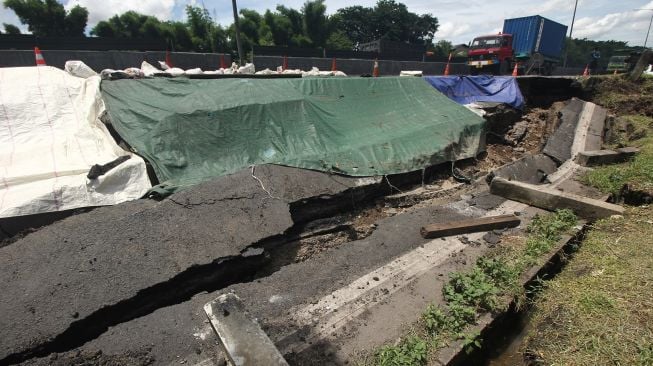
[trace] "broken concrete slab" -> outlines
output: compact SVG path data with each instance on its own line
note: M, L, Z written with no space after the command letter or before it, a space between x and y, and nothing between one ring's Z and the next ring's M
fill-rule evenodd
M444 222L446 223L433 224L422 227L420 231L422 237L431 239L441 237L476 232L515 227L520 225L520 219L514 215L500 215L498 216L482 217L478 218L463 220Z
M253 172L249 169L179 192L160 202L141 200L104 208L71 217L46 227L0 249L0 275L4 279L0 284L0 310L4 316L0 320L3 335L0 339L0 363L15 363L27 358L76 347L104 332L108 327L148 313L162 306L187 299L205 286L224 286L243 279L241 272L252 272L264 258L258 253L247 251L248 247L266 238L281 234L293 226L291 206L302 207L318 205L336 195L343 195L340 204L353 205L356 201L351 192L366 183L360 179L328 175L324 173L279 166L260 166ZM369 183L374 187L380 181L372 179ZM310 211L300 218L309 220Z
M496 178L491 181L490 189L491 193L502 196L508 199L528 204L533 206L551 211L558 209L570 209L576 213L580 217L588 219L595 219L607 217L617 214L623 214L624 208L620 206L589 198L584 197L569 193L559 191L555 189L543 186L538 186L520 182L511 181L501 178Z
M571 150L574 140L577 125L579 121L579 117L585 103L581 99L574 98L560 111L560 124L548 140L542 152L553 159L559 164L572 158Z
M499 177L511 180L515 180L532 184L541 184L545 182L548 175L551 174L557 170L557 164L549 157L543 154L533 155L528 154L513 162L505 165L495 170L490 173L490 179L493 177Z
M626 147L613 150L597 150L580 152L575 159L577 163L582 166L593 166L610 164L621 163L631 160L639 151L639 149L634 147Z
M266 334L248 313L242 301L233 293L221 294L217 299L205 304L204 309L226 352L228 358L233 366L284 365L289 365Z

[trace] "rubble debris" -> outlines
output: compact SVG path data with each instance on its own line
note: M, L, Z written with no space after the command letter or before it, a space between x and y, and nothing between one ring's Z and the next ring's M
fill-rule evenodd
M257 323L247 312L244 305L237 295L229 293L220 295L217 299L204 305L204 309L225 350L231 364L237 366L277 365L281 366L288 365L274 344Z
M497 234L493 231L491 231L487 233L481 238L488 244L488 246L492 247L496 245L501 242L501 236Z
M422 236L428 239L474 232L485 231L500 228L516 227L520 224L521 220L513 215L500 215L498 216L482 217L472 219L433 224L422 227L420 231Z
M513 181L509 181L503 178L496 177L492 181L490 187L490 193L502 196L508 199L528 204L532 206L552 211L565 208L570 209L581 217L588 219L596 219L606 217L617 214L623 214L624 208L621 206L556 190L552 188Z

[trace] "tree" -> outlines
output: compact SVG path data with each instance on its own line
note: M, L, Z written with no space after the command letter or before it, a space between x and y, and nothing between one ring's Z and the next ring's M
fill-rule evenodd
M223 51L227 49L227 35L224 29L215 23L206 10L199 7L186 6L187 22L168 21L163 23L155 17L141 14L134 11L128 11L119 15L115 15L107 20L99 22L91 31L91 35L102 37L139 39L165 39L171 50L180 51L213 52Z
M339 30L332 33L329 37L326 42L326 48L330 49L341 50L353 50L353 43L347 36L344 31Z
M435 44L434 51L435 55L441 57L448 57L449 53L451 53L454 49L453 45L450 41L444 40L440 40Z
M304 24L304 33L307 38L311 40L314 47L324 47L326 41L329 36L328 20L326 14L326 7L324 4L324 0L315 0L313 1L306 1L302 9Z
M224 50L226 43L226 34L222 28L213 21L207 10L199 7L187 5L186 10L188 27L192 38L193 50L200 52L215 52L220 50Z
M360 6L353 6L339 9L333 17L334 27L343 31L354 44L369 42L373 40L373 26L371 21L374 10L372 8Z
M27 23L29 32L37 36L54 36L85 37L84 31L86 27L88 19L88 11L84 8L78 5L66 12L62 4L55 0L4 0L4 6L14 11L23 25Z
M599 67L601 68L606 67L610 57L615 54L627 56L631 50L635 52L636 48L628 46L626 42L610 40L612 41L596 41L585 39L572 39L566 38L566 44L567 62L568 66L577 67L583 67L590 62L590 54L594 48L598 48L601 54L601 58L599 61Z
M20 29L16 26L11 24L3 23L5 33L8 34L13 35L17 35L21 34L21 33Z
M419 15L408 11L406 6L393 0L379 0L374 8L358 6L353 6L339 9L334 16L334 20L338 25L338 29L343 30L349 39L355 43L363 43L372 41L376 39L385 39L394 41L426 44L431 44L434 36L439 26L437 18L429 14Z

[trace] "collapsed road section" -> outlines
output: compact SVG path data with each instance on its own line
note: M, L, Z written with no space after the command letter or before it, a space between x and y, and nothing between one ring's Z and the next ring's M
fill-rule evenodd
M122 147L145 158L152 169L155 188L149 192L162 200L137 200L74 215L17 238L0 249L1 326L5 331L0 343L0 364L65 364L74 362L131 364L220 363L224 355L203 309L206 303L227 292L235 292L290 363L298 364L327 332L325 324L354 338L355 334L342 325L362 314L436 265L450 266L449 260L466 245L446 238L444 247L422 237L418 230L425 225L487 216L497 210L513 214L503 198L490 195L482 176L498 164L483 162L511 161L519 148L539 154L547 129L554 130L560 121L549 127L547 117L521 121L523 134L508 123L504 128L508 138L484 151L486 122L468 109L449 100L420 78L343 79L217 80L156 79L103 81L102 96L108 112L103 118ZM555 159L550 154L540 158L529 155L540 184L569 158ZM332 317L334 311L349 305L348 318ZM329 306L330 319L318 314L316 304ZM402 265L415 264L415 272L405 274ZM483 105L471 108L484 114ZM330 295L339 301L324 303ZM404 313L393 324L407 319Z

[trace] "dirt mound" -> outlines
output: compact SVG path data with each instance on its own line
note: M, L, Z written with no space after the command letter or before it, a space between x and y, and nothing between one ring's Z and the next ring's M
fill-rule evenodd
M590 97L592 101L606 108L616 115L623 115L640 114L653 117L653 78L643 78L633 83L624 77L610 77L598 79L591 83L593 91Z

